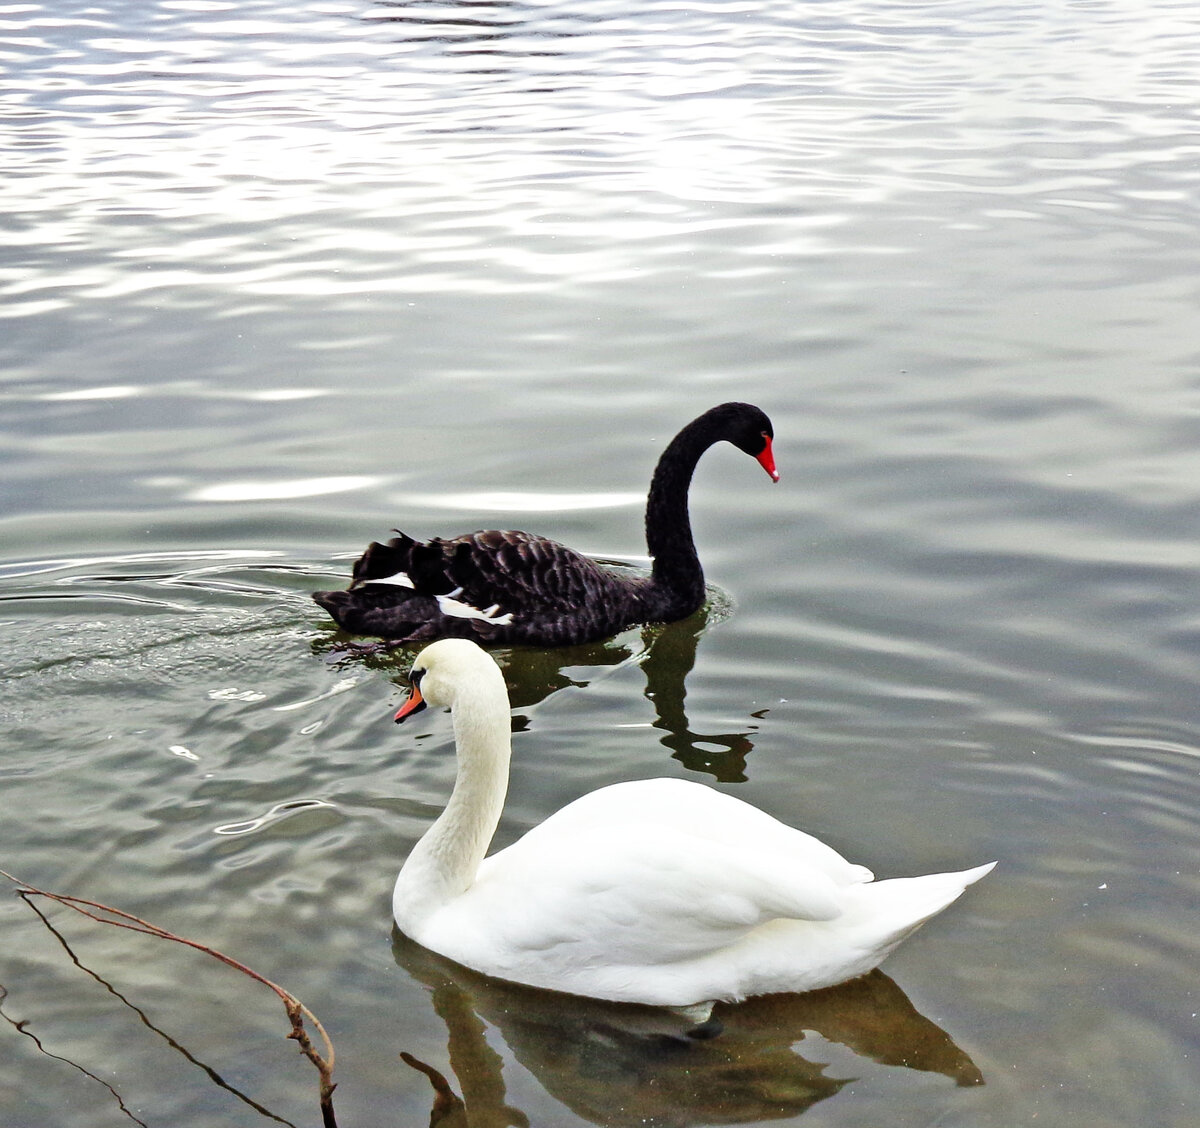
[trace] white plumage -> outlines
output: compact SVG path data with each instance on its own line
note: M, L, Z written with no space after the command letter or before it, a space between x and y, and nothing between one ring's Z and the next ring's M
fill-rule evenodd
M509 706L503 679L494 661L472 641L451 639L434 643L419 654L413 668L414 694L397 715L398 721L426 703L452 707L458 755L458 776L446 809L413 849L396 882L393 905L397 925L417 942L470 968L516 982L604 999L678 1007L781 991L803 991L829 986L872 970L907 936L989 871L994 863L962 872L874 882L871 871L847 861L829 846L735 798L694 782L665 778L620 783L591 792L558 811L512 845L489 858L484 856L502 812L510 758Z

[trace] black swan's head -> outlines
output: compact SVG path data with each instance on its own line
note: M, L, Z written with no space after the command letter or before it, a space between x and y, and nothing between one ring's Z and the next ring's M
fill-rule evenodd
M762 410L751 404L735 402L718 405L700 417L712 430L715 440L725 439L758 461L774 481L780 480L775 465L772 447L774 432L770 419Z

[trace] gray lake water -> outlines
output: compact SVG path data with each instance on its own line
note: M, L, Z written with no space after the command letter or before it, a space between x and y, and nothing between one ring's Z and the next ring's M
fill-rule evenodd
M104 902L219 949L300 996L336 1043L341 1127L427 1124L433 1091L401 1050L439 1070L467 1103L450 1125L749 1125L1184 1128L1200 1119L1200 315L1200 18L1194 5L1153 0L1031 2L468 0L432 2L31 0L0 5L2 382L0 867L41 888ZM420 536L522 526L608 558L639 560L643 495L657 453L687 419L727 398L755 401L774 418L780 485L727 445L701 462L691 506L714 601L708 617L582 649L504 654L517 719L512 789L497 842L506 842L576 795L610 781L664 773L710 782L815 833L884 876L999 862L998 869L867 979L832 992L725 1007L723 1037L681 1050L643 1013L508 988L443 964L392 934L388 895L397 869L450 790L454 757L444 713L392 726L408 659L347 656L309 591L343 584L360 548L397 526ZM318 1122L315 1079L271 994L200 954L41 906L77 956L163 1033L86 974L22 900L0 898L0 1121L14 1128L105 1128L139 1121L176 1128Z

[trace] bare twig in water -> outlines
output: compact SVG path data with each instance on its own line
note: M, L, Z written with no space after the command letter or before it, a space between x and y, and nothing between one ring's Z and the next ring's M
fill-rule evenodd
M304 1004L278 985L236 960L206 945L177 935L126 912L86 899L48 892L21 881L1 869L0 874L21 887L16 893L33 908L30 897L39 896L56 902L98 922L182 944L204 953L255 980L276 994L285 1007L291 1026L288 1036L296 1041L304 1055L318 1071L320 1079L320 1105L324 1128L337 1128L332 1103L332 1094L337 1085L332 1080L335 1057L333 1045L321 1023ZM322 1040L324 1053L319 1052L313 1044L304 1025L307 1016Z
M159 1035L174 1049L206 1073L215 1084L223 1088L261 1114L291 1128L297 1128L293 1123L275 1114L226 1081L210 1066L196 1058L191 1052L168 1033L154 1024L143 1010L126 997L104 978L81 962L70 945L45 914L26 897L26 902L34 913L40 917L48 931L53 935L75 965L102 986L119 1001L133 1011L147 1028Z
M42 1054L71 1066L92 1080L97 1082L108 1090L123 1113L131 1120L144 1128L149 1128L146 1124L134 1115L125 1104L121 1096L113 1086L74 1061L54 1053L47 1049L36 1034L28 1029L28 1020L17 1020L6 1014L0 1006L0 1017L6 1021L19 1033L31 1039ZM0 984L0 1004L8 997L7 988Z

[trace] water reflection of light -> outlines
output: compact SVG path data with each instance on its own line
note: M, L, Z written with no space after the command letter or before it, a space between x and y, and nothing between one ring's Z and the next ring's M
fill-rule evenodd
M307 479L299 479L271 482L229 482L200 488L187 495L189 500L207 502L234 502L254 500L273 500L303 498L361 489L377 484L382 480L374 476L358 475L347 475Z
M556 493L513 491L494 491L451 494L405 494L405 501L411 504L433 508L474 511L556 512L617 507L643 503L644 495L637 493Z
M106 399L129 398L139 394L140 389L134 386L102 386L104 387L84 388L61 392L47 393L39 397L43 400L55 402Z
M330 394L327 389L310 387L254 389L203 388L196 384L175 382L171 384L153 385L109 385L43 393L35 397L44 402L63 402L123 399L146 395L183 394L209 398L243 400L266 403L288 402L316 398Z
M253 703L265 700L267 695L256 690L240 690L236 687L230 687L211 691L207 695L209 700L226 701L236 701Z
M283 402L314 398L330 394L327 390L316 388L281 388L279 389L251 390L247 391L222 390L221 394L234 398L246 399L258 402Z
M277 711L290 711L306 707L317 702L331 698L352 688L358 683L358 677L349 677L341 680L328 690L313 697L272 707Z
M113 565L170 564L178 562L215 560L230 561L260 560L280 557L286 554L280 550L231 549L195 549L167 551L123 553L79 558L52 558L28 561L17 561L0 566L0 578L7 579L64 571L74 572L79 569ZM89 577L74 576L62 582L74 583Z

